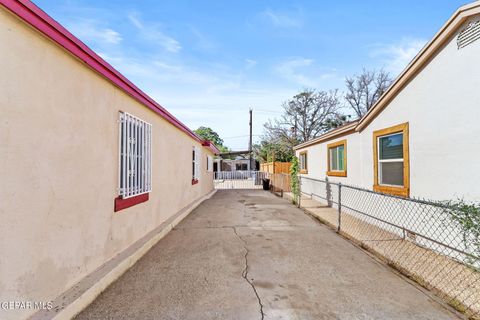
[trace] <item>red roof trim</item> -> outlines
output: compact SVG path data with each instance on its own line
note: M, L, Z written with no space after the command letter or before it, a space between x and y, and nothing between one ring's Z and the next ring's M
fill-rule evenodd
M66 29L29 0L0 0L2 5L49 38L64 48L72 54L87 64L88 66L102 75L136 100L152 110L176 127L197 141L203 143L199 137L184 124L177 119L165 109L137 87L77 38Z
M212 142L208 140L204 140L202 144L202 146L206 147L215 154L219 154L220 152L220 151L216 145Z

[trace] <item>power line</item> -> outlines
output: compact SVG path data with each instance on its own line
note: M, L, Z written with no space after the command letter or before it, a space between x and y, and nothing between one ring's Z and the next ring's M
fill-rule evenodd
M250 135L242 135L240 136L226 137L222 137L222 140L228 139L232 139L239 138L249 137ZM260 135L251 135L253 136L262 136Z
M276 114L282 114L284 113L279 111L265 110L259 110L255 109L254 111L257 113L261 113Z

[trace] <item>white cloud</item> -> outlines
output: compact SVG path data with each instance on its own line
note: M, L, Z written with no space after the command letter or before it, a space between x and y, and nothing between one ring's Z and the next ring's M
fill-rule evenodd
M261 15L269 20L273 25L277 27L288 28L298 28L303 26L303 20L299 17L294 17L290 14L276 12L270 9L266 9L268 10L263 11Z
M274 72L285 79L306 87L315 88L321 87L324 80L335 77L337 72L334 69L326 70L316 65L314 60L300 57L285 60L274 67Z
M196 67L181 61L174 62L149 58L147 55L131 57L118 50L113 50L100 54L109 62L138 86L190 127L194 129L202 125L211 127L225 137L248 134L248 111L249 107L271 110L279 110L281 103L296 92L296 88L272 86L250 82L239 73L227 67L219 65L210 65ZM263 125L273 114L262 114L254 112L254 134L262 134ZM230 147L236 149L242 149L247 147L242 139L227 141Z
M166 51L170 52L175 53L179 52L182 48L179 42L175 39L167 35L161 30L159 25L155 24L145 24L140 18L138 14L134 13L129 13L128 18L132 24L136 27L140 34L143 38L149 41L153 44L157 44L163 47Z
M197 41L196 42L196 46L202 50L207 51L213 51L217 46L212 40L199 30L192 26L190 28L192 33L195 37Z
M404 38L395 43L375 45L373 51L371 52L371 56L380 60L386 70L390 72L395 76L399 74L419 52L423 47L427 41L423 39L413 38Z
M83 20L78 22L77 22L70 25L69 28L75 36L76 36L80 39L93 42L97 44L119 44L122 40L121 34L109 28L102 28L98 26L99 22L92 20Z
M257 61L252 59L245 59L246 67L246 69L250 69L257 65Z
M133 13L130 13L128 16L128 18L133 25L138 29L143 29L143 25L139 19L138 17L137 19L137 14Z

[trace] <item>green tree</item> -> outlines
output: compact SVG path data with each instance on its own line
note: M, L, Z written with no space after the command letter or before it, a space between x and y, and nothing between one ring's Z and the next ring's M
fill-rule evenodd
M223 146L224 141L220 138L219 134L209 127L208 127L201 126L197 129L193 131L200 137L205 140L211 141L213 143L218 147Z
M263 140L258 144L254 144L253 149L256 159L262 162L270 162L274 160L281 162L290 162L290 161L294 154L293 149L288 146L288 144L282 143L276 143L271 141Z

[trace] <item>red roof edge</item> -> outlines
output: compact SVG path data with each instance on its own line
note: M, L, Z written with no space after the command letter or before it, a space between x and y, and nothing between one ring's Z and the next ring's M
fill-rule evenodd
M221 152L220 151L216 145L212 142L208 140L204 140L204 143L203 141L202 146L206 147L212 151L215 155L217 155Z
M199 138L196 134L159 104L141 90L76 37L37 6L29 0L0 0L0 4L16 15L56 43L87 64L90 68L99 73L136 100L158 114L167 121L185 133L198 142L203 143L203 140Z

